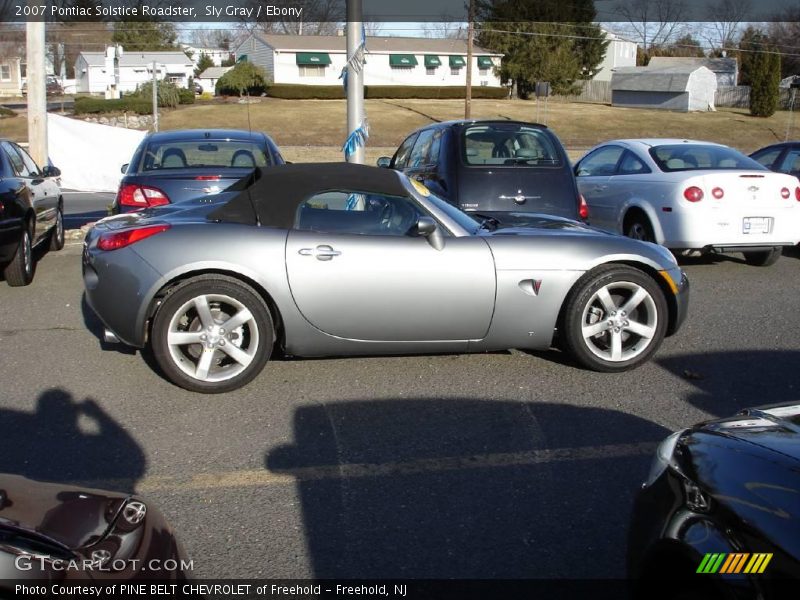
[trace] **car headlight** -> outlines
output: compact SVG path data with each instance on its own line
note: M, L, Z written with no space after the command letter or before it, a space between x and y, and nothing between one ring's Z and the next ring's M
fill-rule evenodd
M645 485L650 486L657 480L670 464L677 444L680 437L686 430L679 430L669 436L659 444L654 458L652 462L649 474Z

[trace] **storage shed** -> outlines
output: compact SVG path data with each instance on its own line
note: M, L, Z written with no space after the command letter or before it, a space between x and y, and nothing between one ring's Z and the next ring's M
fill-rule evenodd
M717 78L711 70L703 66L695 67L677 66L673 67L629 67L615 69L611 81L612 105L635 108L649 108L681 111L685 112L714 110L714 100L717 87Z

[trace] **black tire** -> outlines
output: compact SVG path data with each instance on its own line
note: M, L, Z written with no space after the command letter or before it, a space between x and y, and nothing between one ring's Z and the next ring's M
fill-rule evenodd
M647 361L657 351L663 340L667 328L668 308L664 294L658 284L645 272L628 266L611 264L598 267L584 274L576 283L569 295L564 307L561 328L564 347L574 360L584 367L598 372L619 372L632 369ZM597 296L604 288L614 305L610 311ZM641 289L643 293L641 301L630 308L625 305ZM593 328L601 329L590 336L584 330L584 325L589 332Z
M203 393L223 393L237 389L247 384L259 374L269 359L274 340L274 326L269 310L262 297L251 287L233 278L213 275L191 280L172 289L163 300L155 316L151 330L150 343L156 362L170 381L187 390ZM190 336L204 336L204 341L169 344L168 335L171 329L175 333ZM235 315L244 315L243 308L250 312L247 322L231 331L224 331L225 323ZM246 365L233 358L232 351L250 357ZM209 312L204 319L195 301L209 307ZM209 317L213 320L212 331L205 324Z
M773 247L771 250L761 251L743 252L745 260L748 265L763 267L774 265L782 255L783 247Z
M63 217L63 205L58 204L56 222L50 234L50 250L57 251L63 249L65 242L65 235Z
M4 268L4 275L8 284L13 287L28 286L33 280L35 269L35 265L32 248L32 238L30 227L26 226L22 233L14 256L10 263Z
M636 210L626 216L625 221L624 232L625 236L643 241L651 242L655 243L655 235L651 223L645 214Z

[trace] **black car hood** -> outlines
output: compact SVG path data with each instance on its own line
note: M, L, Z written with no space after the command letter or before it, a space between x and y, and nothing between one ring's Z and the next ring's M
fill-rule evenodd
M800 403L785 403L748 409L734 416L702 423L697 428L702 430L732 437L755 444L784 456L795 461L800 461Z
M62 484L36 482L17 475L0 474L0 527L39 534L72 550L94 544L105 536L128 498L125 494L87 489Z

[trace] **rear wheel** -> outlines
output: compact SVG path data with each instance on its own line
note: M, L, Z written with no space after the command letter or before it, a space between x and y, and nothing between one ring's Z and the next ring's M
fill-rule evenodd
M166 376L175 384L189 390L204 393L222 393L240 388L257 376L269 359L274 339L273 323L265 302L252 288L234 279L221 276L212 276L194 280L177 287L166 296L154 319L151 340L154 357Z
M625 221L625 236L642 241L655 242L655 237L652 226L649 220L645 214L637 210L626 216Z
M775 264L782 254L782 247L775 247L765 251L761 251L743 252L746 263L750 265L766 267Z
M32 282L34 274L34 266L30 228L26 226L23 231L15 254L12 260L5 268L4 275L9 285L15 287L28 285Z
M50 249L54 251L59 251L64 247L65 239L65 235L63 217L63 208L60 204L57 210L56 222L50 234Z
M637 269L621 265L606 265L588 272L575 284L565 307L562 326L564 331L563 341L565 348L579 364L592 370L604 372L616 372L632 369L647 361L659 347L666 332L668 313L666 302L663 293L655 281L645 273Z

